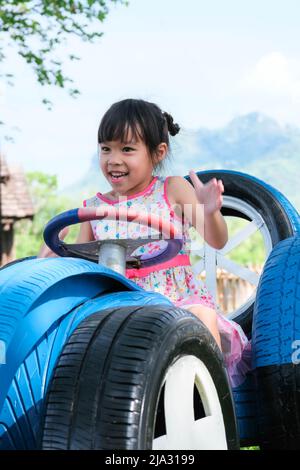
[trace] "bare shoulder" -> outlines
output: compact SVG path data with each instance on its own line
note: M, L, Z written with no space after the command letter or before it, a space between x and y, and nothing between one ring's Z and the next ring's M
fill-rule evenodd
M168 178L167 193L168 199L171 204L182 203L186 200L194 196L195 193L192 184L183 177L179 176L171 176Z
M102 196L110 200L115 201L113 200L117 199L117 196L114 195L113 191L109 191L109 192L102 194Z

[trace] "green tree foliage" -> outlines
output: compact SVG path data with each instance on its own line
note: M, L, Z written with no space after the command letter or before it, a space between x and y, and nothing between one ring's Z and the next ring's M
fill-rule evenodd
M18 54L33 68L38 81L42 85L52 85L64 88L68 82L72 84L73 80L64 74L61 60L56 53L59 45L65 45L69 36L75 36L84 41L92 42L102 36L103 33L99 31L99 24L105 20L109 12L109 4L116 3L129 4L124 0L88 0L84 1L72 0L0 0L0 63L3 62L11 45L16 46ZM75 97L80 91L68 86L68 92ZM80 59L73 53L67 56L70 61ZM1 74L10 82L13 77L10 73ZM45 99L44 102L50 105L50 101Z
M35 255L38 253L43 242L43 231L45 226L50 219L56 215L64 211L72 208L72 202L66 197L57 196L57 177L54 175L48 175L41 172L31 172L26 174L27 180L29 184L31 195L36 213L33 222L29 220L22 220L15 225L15 238L16 258ZM73 242L78 231L78 227L73 227L68 236L68 241Z
M266 259L266 253L263 238L260 232L256 230L256 232L246 239L231 252L228 254L228 258L244 266L256 264L257 265L263 265ZM245 220L233 218L227 218L227 222L229 234L229 237L232 237L245 227L249 222Z

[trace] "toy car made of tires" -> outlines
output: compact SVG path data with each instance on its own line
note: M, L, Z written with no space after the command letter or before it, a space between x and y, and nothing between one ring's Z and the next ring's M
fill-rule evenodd
M204 246L198 269L205 269L208 288L215 290L215 266L221 266L251 280L256 287L254 294L231 315L252 339L253 369L241 386L231 389L221 353L212 336L200 321L187 310L176 308L165 296L152 292L147 292L125 277L124 266L150 266L175 256L181 246L173 227L154 217L151 221L167 242L167 247L159 259L142 260L132 257L133 250L150 239L127 240L125 244L94 242L78 245L68 245L58 239L58 233L64 226L112 214L94 213L92 209L76 209L60 215L49 222L45 232L46 242L61 256L42 259L31 258L19 260L3 267L0 274L0 449L237 449L242 445L258 445L268 448L300 448L300 430L298 426L300 341L300 218L296 210L280 192L254 177L239 172L218 170L197 173L203 182L215 177L223 179L224 189L222 215L244 219L249 222L247 227L231 239L221 251ZM255 230L259 230L264 240L266 260L262 274L258 277L248 269L228 260L224 255ZM149 224L149 218L132 213L127 220Z

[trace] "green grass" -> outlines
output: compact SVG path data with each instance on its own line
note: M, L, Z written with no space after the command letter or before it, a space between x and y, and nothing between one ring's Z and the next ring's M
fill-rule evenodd
M252 446L248 447L241 447L240 450L260 450L260 447L258 446Z

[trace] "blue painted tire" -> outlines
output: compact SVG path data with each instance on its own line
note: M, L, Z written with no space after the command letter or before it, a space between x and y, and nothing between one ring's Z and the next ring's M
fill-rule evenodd
M254 309L253 332L253 363L257 388L258 420L259 437L261 447L269 449L300 449L300 305L300 236L295 236L280 242L272 251L266 263L259 285Z
M15 264L29 260L38 258L35 256L29 256L27 257L19 258L6 264L0 268L0 271L8 268Z
M0 360L0 450L24 449L36 449L45 394L57 357L73 328L87 315L104 307L108 301L111 306L114 302L124 305L139 305L153 302L162 303L169 301L158 294L147 293L131 281L104 267L84 260L70 258L25 259L20 263L15 263L0 271L0 342L2 353ZM3 361L3 345L5 357Z
M224 186L224 196L230 196L242 200L254 208L260 215L264 221L269 232L273 248L279 242L300 232L300 217L297 211L282 193L270 185L255 177L244 173L228 170L210 170L196 173L204 184L213 178L222 179ZM251 335L252 322L254 302L238 315L234 317L235 321L240 324L247 335ZM224 216L229 216L243 218L249 220L245 215L233 209L224 207L220 210ZM190 177L185 178L190 181Z

